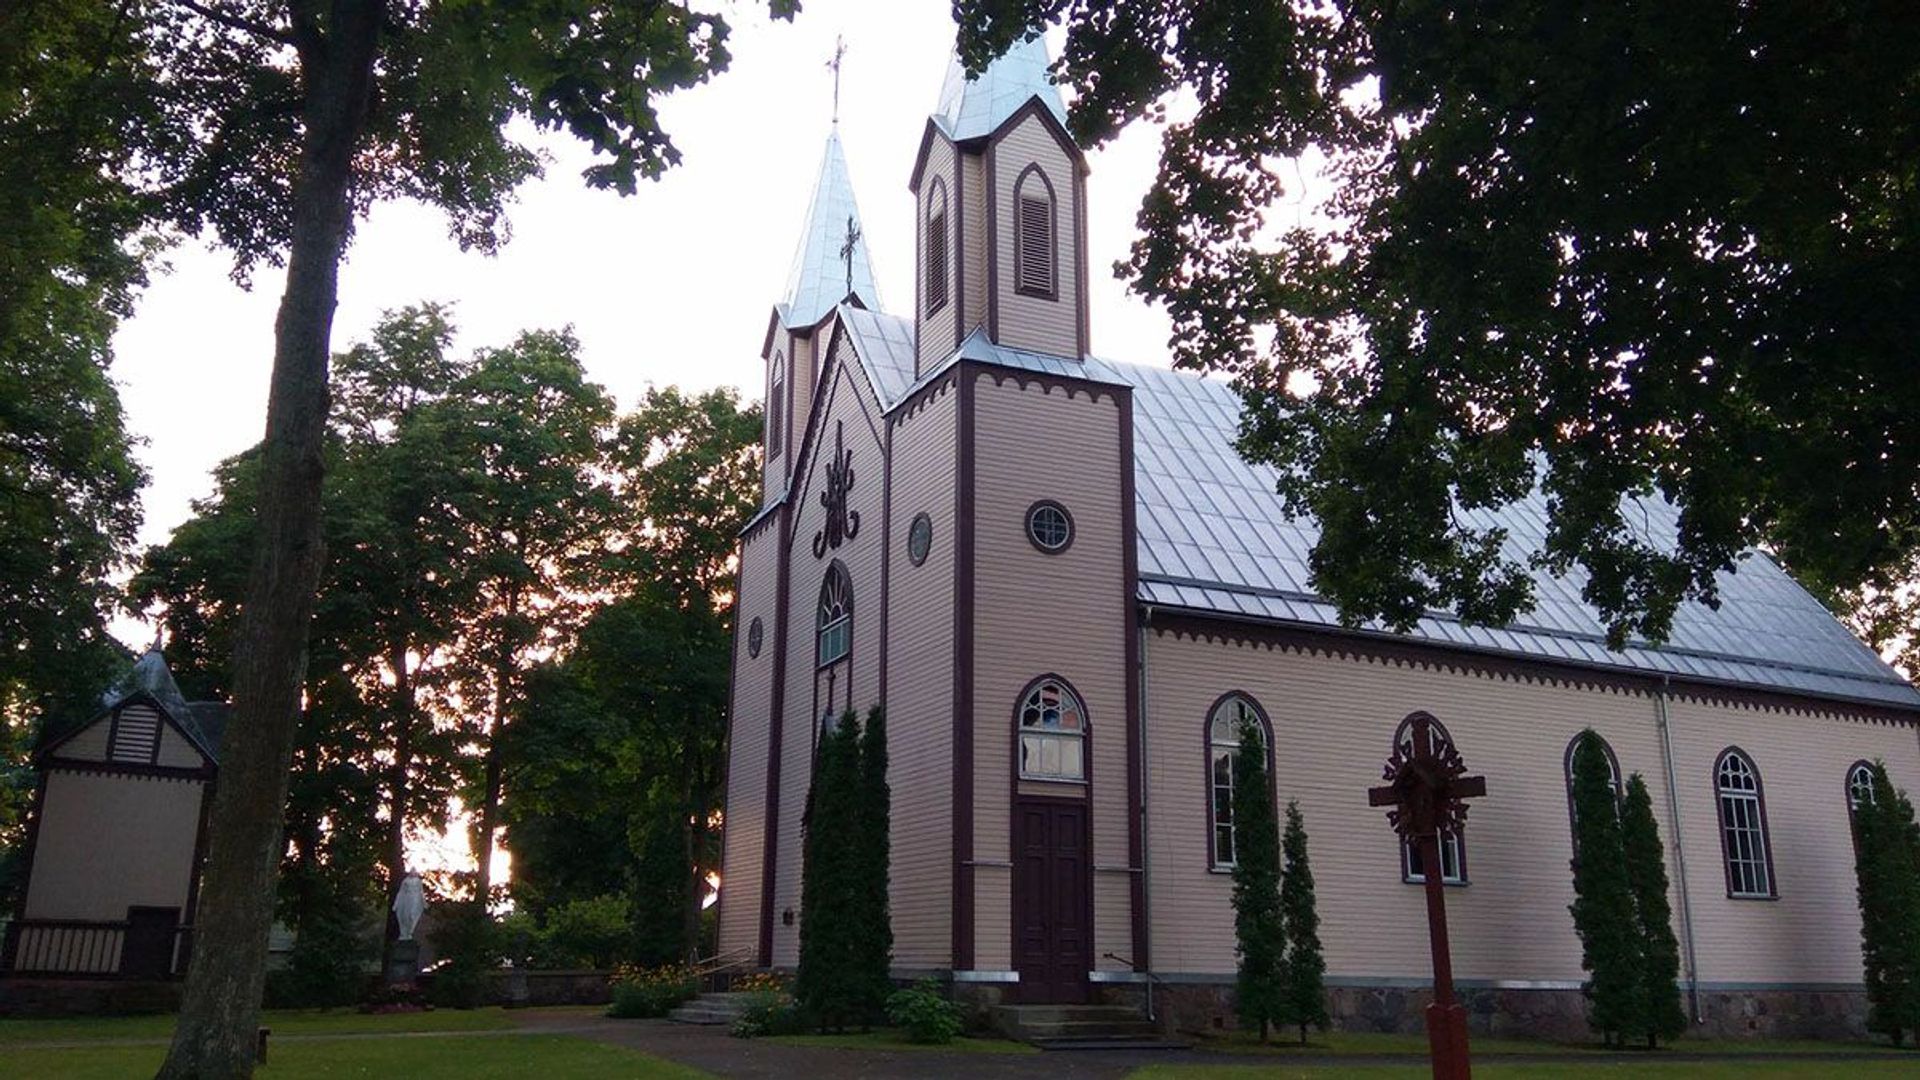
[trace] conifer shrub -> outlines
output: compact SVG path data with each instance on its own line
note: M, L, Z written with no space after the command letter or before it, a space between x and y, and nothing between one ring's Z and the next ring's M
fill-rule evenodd
M794 995L800 1008L821 1031L842 1031L850 1024L869 1025L880 1003L873 1000L874 987L867 973L869 945L861 936L872 931L862 916L870 901L871 855L865 850L870 836L864 820L867 800L861 760L860 724L850 709L819 741L802 824L802 898L799 933L799 963Z
M1641 962L1637 1034L1644 1035L1649 1048L1657 1047L1660 1039L1675 1039L1687 1029L1687 1017L1679 996L1680 952L1672 921L1664 852L1648 786L1637 772L1628 779L1622 818L1623 852L1632 898Z
M1590 975L1582 988L1589 1001L1589 1023L1608 1045L1618 1045L1627 1034L1643 1030L1642 949L1635 920L1634 899L1627 871L1619 809L1604 746L1597 734L1589 728L1578 737L1573 754L1574 856L1572 864L1575 901L1570 908L1582 948L1582 966Z
M1239 735L1240 749L1234 760L1232 805L1235 861L1232 872L1237 959L1235 1005L1237 1019L1244 1029L1257 1029L1264 1044L1273 1025L1287 1023L1286 934L1280 894L1279 836L1266 764L1265 736L1259 725L1250 719L1242 722Z
M1861 918L1863 972L1868 998L1867 1029L1886 1036L1898 1047L1909 1032L1920 1031L1920 826L1916 826L1914 808L1905 793L1894 789L1883 763L1874 762L1872 769L1872 799L1862 801L1853 811L1857 889Z
M1324 1031L1330 1023L1324 980L1326 966L1318 934L1319 918L1303 817L1296 799L1288 802L1282 846L1284 867L1279 899L1287 951L1282 973L1281 1020L1298 1028L1300 1043L1306 1043L1308 1026Z
M893 990L890 976L892 936L890 914L890 787L888 780L889 755L884 707L875 706L869 711L860 744L861 795L864 836L862 844L864 899L856 916L862 925L859 964L867 1007L884 1006Z

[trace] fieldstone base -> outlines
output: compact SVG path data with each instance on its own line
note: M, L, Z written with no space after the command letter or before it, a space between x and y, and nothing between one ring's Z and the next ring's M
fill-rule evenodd
M1690 1034L1723 1038L1856 1038L1864 1035L1866 1003L1864 991L1826 990L1702 990L1698 996L1702 1019ZM1470 1034L1485 1036L1578 1040L1591 1038L1583 995L1576 990L1468 988L1458 991L1467 1012ZM1338 986L1328 988L1329 1010L1336 1030L1413 1034L1425 1033L1424 1010L1432 999L1429 989ZM1170 1032L1203 1034L1236 1028L1231 984L1162 984L1156 996L1159 1017Z
M178 1010L183 983L179 981L131 980L104 978L57 978L22 976L0 977L0 1017L47 1017L157 1013L172 1012Z

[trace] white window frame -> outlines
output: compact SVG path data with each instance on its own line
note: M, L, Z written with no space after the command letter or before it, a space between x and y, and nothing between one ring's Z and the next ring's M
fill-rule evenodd
M1216 870L1230 870L1236 865L1238 852L1236 824L1233 819L1234 775L1238 756L1243 748L1239 734L1242 720L1251 719L1261 734L1270 767L1274 759L1271 746L1272 735L1264 714L1256 703L1243 693L1233 692L1223 697L1210 712L1207 721L1207 751L1210 866Z
M1737 899L1775 899L1778 894L1772 865L1760 774L1757 767L1743 751L1731 747L1720 755L1714 769L1717 821L1720 832L1729 898Z
M1441 880L1444 885L1463 886L1470 884L1465 869L1465 849L1462 837L1457 832L1443 831L1438 839L1442 872ZM1400 845L1402 880L1410 884L1424 884L1426 879L1424 867L1415 867L1419 855L1416 843L1410 838L1403 838ZM1436 719L1431 719L1429 730L1435 751L1452 742L1450 732ZM1402 720L1395 734L1394 747L1411 751L1412 720Z
M1058 677L1046 676L1031 683L1016 705L1016 757L1019 779L1061 783L1086 783L1087 743L1089 724L1084 704L1070 684Z

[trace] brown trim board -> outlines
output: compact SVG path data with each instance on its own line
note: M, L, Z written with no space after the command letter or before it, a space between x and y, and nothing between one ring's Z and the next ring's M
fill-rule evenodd
M1150 931L1146 917L1146 892L1143 820L1144 763L1141 751L1142 723L1140 634L1132 615L1138 590L1133 403L1131 390L1118 397L1118 436L1120 455L1121 534L1124 595L1123 614L1125 665L1125 726L1127 773L1129 896L1132 960L1137 971L1150 970Z
M954 547L955 582L953 642L954 647L952 798L952 892L951 965L954 970L971 970L974 963L974 898L973 851L975 770L973 756L975 549L974 527L976 387L978 368L964 361L957 365L956 461Z

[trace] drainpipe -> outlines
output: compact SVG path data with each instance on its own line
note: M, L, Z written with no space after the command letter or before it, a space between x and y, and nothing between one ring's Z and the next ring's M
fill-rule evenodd
M1678 878L1682 925L1686 943L1688 991L1690 1009L1696 1024L1703 1022L1699 1001L1699 983L1693 921L1684 851L1668 703L1670 696L1670 676L1662 675L1660 688L1656 696L1656 717L1660 735L1665 768L1674 855Z
M1148 1022L1156 1021L1151 939L1151 913L1150 838L1148 806L1149 794L1148 721L1148 692L1149 686L1147 654L1152 606L1145 605L1138 631L1140 638L1138 654L1140 668L1138 674L1139 687L1138 736L1140 759L1139 827L1141 838L1141 887L1142 920L1148 946L1144 969Z

